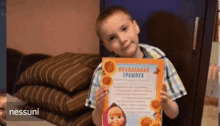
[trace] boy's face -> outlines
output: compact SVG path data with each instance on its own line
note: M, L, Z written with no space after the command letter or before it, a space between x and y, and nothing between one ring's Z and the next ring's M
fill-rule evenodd
M122 12L116 12L116 13L112 15L103 21L100 27L101 39L106 48L110 51L112 51L118 55L122 57L137 57L137 53L139 40L138 35L140 31L139 27L135 21L131 21L131 20L129 17L129 16Z

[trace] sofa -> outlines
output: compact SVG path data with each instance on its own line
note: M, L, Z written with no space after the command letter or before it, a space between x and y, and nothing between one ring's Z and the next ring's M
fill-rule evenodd
M56 56L53 56L45 54L26 54L19 50L7 48L7 92L10 97L16 99L24 103L21 105L15 107L20 110L34 110L39 109L39 114L32 115L42 121L47 122L53 125L68 126L94 126L91 115L93 109L85 107L85 102L89 89L93 73L95 69L101 61L99 55L89 54L80 54L67 52Z

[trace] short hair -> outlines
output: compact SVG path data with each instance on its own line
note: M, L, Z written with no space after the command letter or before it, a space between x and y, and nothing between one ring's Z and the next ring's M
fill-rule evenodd
M132 16L128 11L128 9L127 11L124 7L118 6L113 6L111 7L110 7L106 9L102 12L100 13L96 21L96 33L100 40L101 38L100 31L100 27L103 21L114 14L118 12L122 12L127 15L128 15L131 21L133 21L133 17ZM102 43L102 40L101 41Z

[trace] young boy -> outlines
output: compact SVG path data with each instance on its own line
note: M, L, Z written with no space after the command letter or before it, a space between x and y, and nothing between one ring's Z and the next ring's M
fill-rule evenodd
M179 113L179 109L177 104L174 100L183 96L187 94L185 89L173 65L172 64L162 51L155 47L149 45L143 44L139 44L139 40L138 36L140 29L138 25L134 19L133 21L131 14L125 9L121 7L110 7L101 13L98 18L96 22L96 31L99 38L104 46L110 51L114 53L116 57L144 58L159 59L163 58L165 62L164 79L163 89L161 92L161 105L163 110L168 117L172 119L176 118ZM104 86L101 86L102 70L102 66L103 65L99 64L95 71L93 76L91 85L85 105L89 107L94 108L92 115L93 121L95 125L100 126L101 124L101 115L104 102L108 93L108 87Z

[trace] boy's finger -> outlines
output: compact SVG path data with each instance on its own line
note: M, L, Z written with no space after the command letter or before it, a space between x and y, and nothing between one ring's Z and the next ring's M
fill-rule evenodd
M108 88L104 87L99 88L96 92L96 95L99 95L103 93L108 92Z
M107 85L103 85L102 87L107 88L108 86Z
M160 93L162 98L162 96L164 96L169 100L171 100L172 99L170 95L169 94L169 93L162 91Z
M106 92L105 88L102 87L100 88L96 91L96 95L99 95L105 92Z
M98 102L97 100L97 105L103 107L103 104L106 99L106 97L101 98Z
M103 98L99 101L102 103L106 100L106 96L105 97L101 97Z
M161 97L160 95L161 99L165 99L169 98L165 95L161 95Z
M108 90L109 86L105 85L104 85L101 87Z
M163 95L167 96L168 98L169 94L168 93L164 91L160 91L160 94Z
M163 91L167 91L167 87L163 82Z
M171 97L169 96L161 96L161 100L164 101L172 100L171 99Z
M106 91L105 93L99 94L97 94L97 101L99 101L104 97L106 97L108 93Z
M165 96L161 96L162 103L163 102L165 102L169 99Z
M100 99L107 96L107 94L109 93L105 92L103 93L98 96Z
M95 94L97 95L101 90L102 92L102 89L100 87L96 92Z

